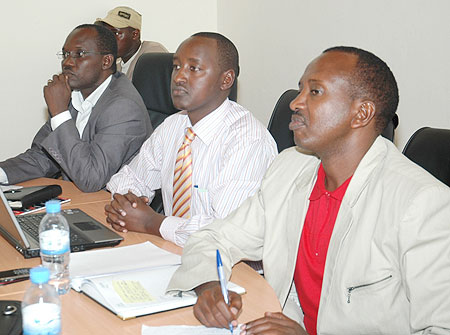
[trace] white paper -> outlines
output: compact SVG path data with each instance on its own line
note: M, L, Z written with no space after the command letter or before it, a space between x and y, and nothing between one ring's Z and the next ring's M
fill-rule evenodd
M99 301L108 308L113 311L121 318L126 319L136 316L150 314L162 311L188 306L195 304L197 298L194 292L185 292L181 295L175 294L165 294L166 290L167 284L178 266L171 266L167 267L160 267L155 269L94 278L87 280L82 286L83 292Z
M194 292L183 292L175 291L166 293L167 286L173 274L181 263L181 256L169 252L159 248L147 241L143 243L129 246L81 252L71 254L70 270L71 280L71 287L78 292L83 292L125 320L137 316L188 306L195 304L197 298ZM245 289L229 282L228 289L240 294L245 293Z
M229 329L219 328L208 328L204 326L167 326L153 327L142 325L142 335L187 335L191 334L200 335L229 335L231 334ZM240 325L233 330L233 335L240 335Z
M71 253L70 270L71 284L74 289L79 291L81 282L83 278L101 276L138 270L155 268L163 266L176 265L181 264L181 256L174 254L162 249L147 241L143 243L129 246L109 248L110 249L101 249L76 253Z
M123 319L127 319L137 316L149 314L172 309L194 305L196 303L197 297L194 291L189 291L183 292L177 291L173 291L166 293L167 286L174 272L178 269L179 265L174 266L160 267L151 269L85 279L80 289L89 296L111 310ZM240 294L245 293L245 289L229 281L227 289Z

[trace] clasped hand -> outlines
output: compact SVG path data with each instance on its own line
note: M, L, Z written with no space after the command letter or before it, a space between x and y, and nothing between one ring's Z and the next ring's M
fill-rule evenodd
M225 302L218 282L211 282L199 286L196 290L198 296L198 300L194 307L194 314L201 323L208 327L228 328L230 321L234 328L238 326L237 318L242 309L242 301L241 296L233 292L229 291L229 299L230 303L228 306ZM307 335L306 331L296 322L281 313L276 313L266 312L264 317L247 323L241 326L241 335L259 334L272 335Z
M165 217L165 216L157 213L149 206L147 205L148 199L147 197L138 197L130 191L128 193L123 195L116 193L113 197L111 203L105 206L106 221L116 230L122 232L133 231L147 233L160 236L159 229L161 224Z
M44 97L49 111L51 116L53 117L67 110L70 101L71 95L71 88L69 85L67 76L60 74L58 75L54 75L51 80L49 78L47 85L43 88L44 93Z

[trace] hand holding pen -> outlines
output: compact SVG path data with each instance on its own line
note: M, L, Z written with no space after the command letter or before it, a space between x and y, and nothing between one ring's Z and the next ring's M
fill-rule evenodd
M240 313L242 309L242 297L238 294L232 291L228 292L229 304L226 305L219 281L213 281L211 282L207 282L195 288L198 298L197 302L194 307L194 315L202 324L208 327L225 328L229 328L230 322L234 327L238 327L237 317Z
M229 305L229 299L227 287L227 282L223 272L223 267L221 258L219 250L217 248L216 253L216 258L218 275L221 289L224 300L227 305ZM233 334L233 325L229 321L229 326L231 334Z

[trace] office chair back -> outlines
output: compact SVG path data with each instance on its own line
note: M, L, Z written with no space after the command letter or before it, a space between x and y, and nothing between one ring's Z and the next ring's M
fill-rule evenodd
M291 120L292 111L289 106L290 102L297 96L298 90L291 89L284 92L280 97L277 102L275 106L268 125L268 129L271 134L276 142L278 148L278 152L280 152L287 148L291 147L295 145L293 137L293 133L288 126Z
M144 53L138 60L134 69L132 82L142 97L146 106L154 129L168 116L179 111L173 106L170 89L173 57L173 53Z
M424 127L417 130L411 137L405 146L403 152L408 158L425 169L438 179L450 187L450 129L441 129L426 127Z
M280 152L287 148L294 146L293 132L289 130L288 126L291 120L291 116L292 112L289 106L290 102L297 96L299 90L291 89L284 92L277 101L267 128L277 143L278 152ZM394 129L398 126L399 120L396 113L393 119L388 124L382 134L386 138L393 141L394 137Z

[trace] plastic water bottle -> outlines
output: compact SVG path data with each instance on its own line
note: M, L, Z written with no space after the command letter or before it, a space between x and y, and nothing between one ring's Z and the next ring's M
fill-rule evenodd
M59 294L65 294L70 288L69 268L70 254L70 239L69 226L67 221L61 213L61 206L59 201L55 200L46 201L46 214L43 218L40 224L39 229L40 253L43 266L49 269L50 273L50 277L49 284L53 285Z
M23 335L59 335L61 332L61 306L59 297L54 288L48 284L50 273L48 269L41 266L30 269L30 279L32 283L25 293L22 303L22 317Z

